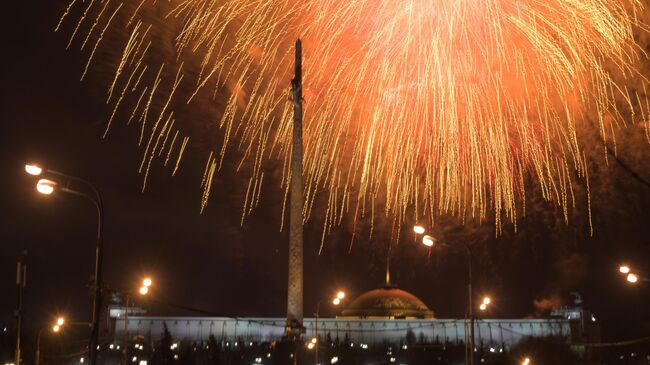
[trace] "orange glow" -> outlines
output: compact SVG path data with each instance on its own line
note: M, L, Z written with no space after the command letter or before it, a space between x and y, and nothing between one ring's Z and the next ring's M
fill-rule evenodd
M206 131L223 137L206 150L201 210L208 204L214 175L222 167L223 157L233 149L240 150L242 171L249 171L242 211L242 221L259 204L267 159L281 160L283 188L288 184L292 114L287 92L293 65L292 42L301 37L305 52L304 176L305 180L305 221L315 208L324 211L322 224L324 233L353 213L355 222L369 212L385 214L401 224L410 216L434 219L442 213L485 220L493 216L497 228L522 216L523 200L538 185L542 199L561 206L565 221L575 203L574 180L579 180L588 189L583 205L590 207L586 151L581 129L593 130L605 143L612 143L618 126L647 120L646 77L636 68L642 52L634 37L634 29L645 28L636 17L644 2L636 0L398 0L300 0L241 0L235 1L191 0L171 2L162 22L158 2L142 2L134 9L125 10L122 2L71 1L55 29L72 29L69 42L89 51L84 77L106 37L125 51L113 60L114 74L107 85L107 101L112 111L106 127L107 134L113 120L140 123L139 141L144 147L140 168L145 188L154 157L162 159L173 175L177 170L190 136ZM190 112L218 98L224 104L205 119L211 123L197 125ZM624 81L633 79L640 85L630 90ZM593 116L593 126L583 115ZM644 128L650 141L650 125ZM76 29L87 29L83 36Z

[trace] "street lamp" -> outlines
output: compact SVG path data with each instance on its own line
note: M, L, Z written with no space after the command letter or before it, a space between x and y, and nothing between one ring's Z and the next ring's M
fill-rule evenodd
M26 164L25 167L25 171L29 174L33 176L38 176L42 174L43 170L40 166L33 164Z
M40 364L40 350L41 338L43 330L43 328L40 328L37 337L37 343L35 357L35 364L38 365ZM59 317L54 323L51 328L52 332L57 333L60 331L65 322L65 320L63 317Z
M634 271L627 265L621 265L619 268L619 272L623 275L625 275L626 281L632 284L636 284L640 281L646 282L650 282L650 278L646 277L639 273Z
M415 225L413 228L414 232L417 234L424 234L425 232L425 228L423 226L419 225Z
M479 309L482 311L486 311L488 307L491 303L491 298L489 297L484 297L482 303L480 304Z
M67 322L64 317L59 317L53 323L50 328L53 333L60 333L63 329L65 325L80 325L87 326L92 324L85 322ZM35 358L35 365L39 365L41 360L41 354L40 356L41 348L41 339L44 328L40 328L38 332L37 338Z
M124 347L124 365L128 365L128 349L129 345L128 326L128 317L130 297L131 291L127 290L124 294L125 298L125 304L124 327L123 335ZM141 296L147 295L153 283L152 279L149 277L145 277L142 281L142 285L138 291Z
M96 208L97 212L97 234L95 258L95 265L93 307L91 327L91 333L89 341L89 351L90 365L97 365L97 349L99 333L99 322L102 300L102 294L101 290L102 284L103 248L103 203L101 195L96 186L84 179L53 170L44 168L36 164L25 164L25 172L33 176L40 176L45 175L50 178L42 178L37 181L36 188L39 193L46 195L50 195L57 191L59 191L82 197L92 202ZM69 186L71 182L75 182L85 186L92 192L92 196L82 191L74 189Z
M522 365L530 365L531 363L531 362L530 358L526 357L522 362Z
M639 278L637 277L639 276L633 273L628 273L630 274L627 274L626 280L631 283L637 283Z
M318 364L318 336L319 338L318 329L319 312L320 310L321 300L318 300L315 315L315 319L314 336L311 341L308 345L308 349L312 350L311 349L315 348L315 364ZM344 291L338 291L334 297L331 302L335 307L341 304L346 295Z
M44 195L49 195L53 193L55 189L57 184L53 181L48 179L39 179L37 183L36 188L38 192Z
M464 247L467 256L468 272L468 281L467 285L468 291L468 315L470 323L470 331L469 348L466 348L466 362L470 365L474 365L475 330L474 325L475 318L474 317L472 279L472 254L471 247L467 243ZM422 244L428 247L432 247L436 243L436 239L432 236L424 234L426 231L422 225L415 225L412 230L417 234L422 234ZM483 306L484 306L486 310L489 303L484 302L480 307L481 311Z

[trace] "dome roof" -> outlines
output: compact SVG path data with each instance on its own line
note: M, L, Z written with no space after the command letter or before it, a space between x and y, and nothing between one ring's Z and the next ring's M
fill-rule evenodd
M415 296L405 291L392 286L387 286L369 291L363 294L350 303L348 307L342 311L342 317L375 318L382 318L397 319L401 318L408 319L416 319L433 318L433 312L419 299Z

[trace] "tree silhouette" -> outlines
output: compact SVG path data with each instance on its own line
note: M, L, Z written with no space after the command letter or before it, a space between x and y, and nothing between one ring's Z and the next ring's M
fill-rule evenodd
M218 342L213 334L211 334L208 339L207 345L207 349L208 365L222 365L221 356L221 344Z
M174 362L174 358L173 353L171 348L173 341L171 334L168 329L167 325L163 321L163 332L159 341L155 344L154 351L152 358L152 365L172 365Z

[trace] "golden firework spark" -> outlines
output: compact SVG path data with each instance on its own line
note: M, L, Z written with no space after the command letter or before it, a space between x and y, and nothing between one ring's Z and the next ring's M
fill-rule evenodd
M305 150L304 161L305 201L304 216L307 220L317 202L325 202L324 234L350 213L356 218L381 212L401 223L408 218L433 220L441 213L484 219L493 213L498 228L504 219L515 222L524 202L530 175L546 199L562 206L566 220L575 201L572 180L587 178L586 160L577 131L594 115L603 142L614 142L615 127L631 120L647 121L646 81L634 65L644 53L634 41L634 29L646 30L636 16L642 9L641 1L591 0L302 0L93 0L83 3L71 1L56 29L72 17L71 44L80 29L87 29L82 49L91 38L95 42L88 61L90 65L107 30L123 35L123 51L108 89L108 101L114 107L108 125L120 113L141 124L141 141L146 140L141 169L146 178L152 159L167 149L165 164L176 155L175 172L189 140L178 136L184 125L171 110L177 99L190 105L198 98L226 98L226 105L216 122L224 141L209 154L202 182L202 210L208 202L214 174L220 169L229 145L240 149L243 161L253 165L243 209L242 220L259 202L263 177L263 161L273 157L283 160L284 187L288 190L291 122L291 104L286 100L292 65L291 48L294 38L302 38L305 50ZM173 54L167 57L151 57L168 53L158 34L163 26L173 34ZM643 91L630 90L619 80L642 78ZM129 98L129 110L118 111Z

